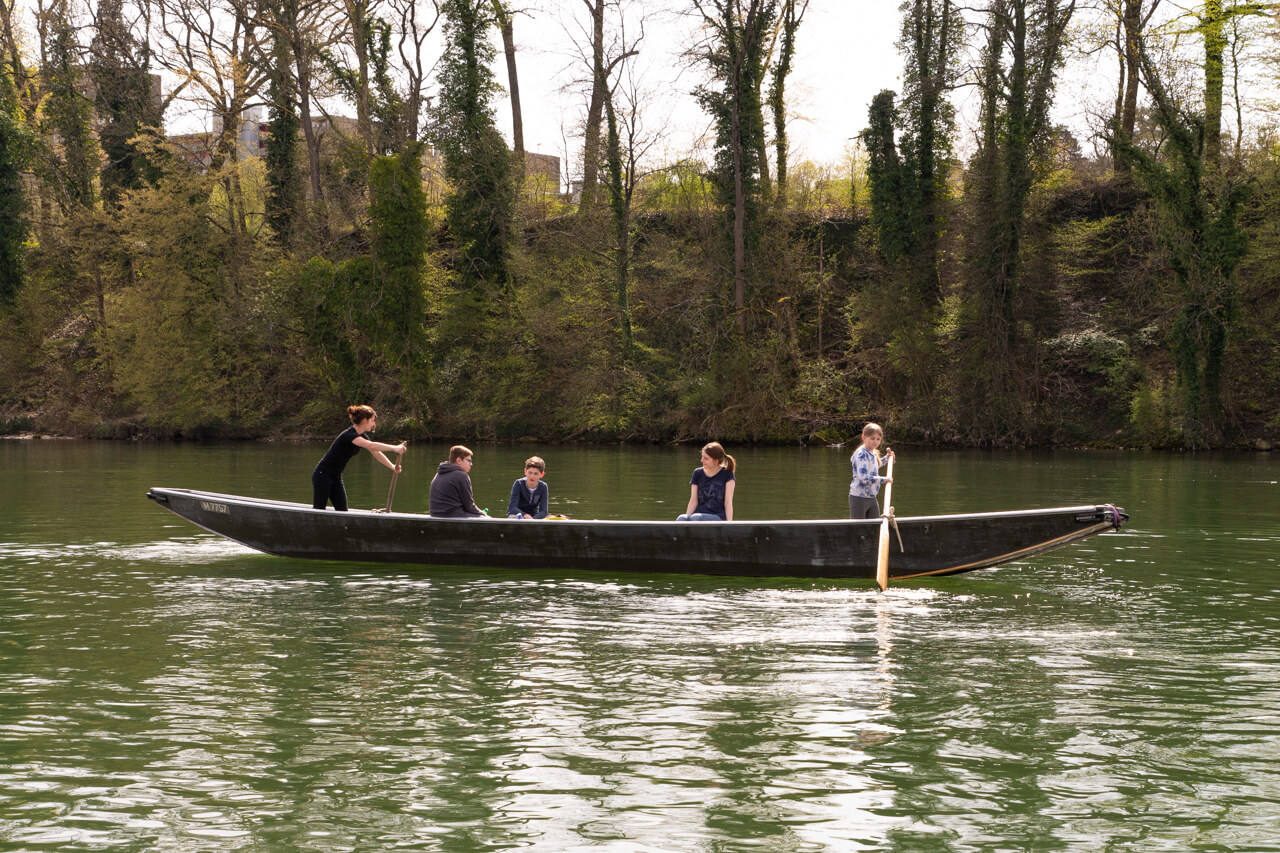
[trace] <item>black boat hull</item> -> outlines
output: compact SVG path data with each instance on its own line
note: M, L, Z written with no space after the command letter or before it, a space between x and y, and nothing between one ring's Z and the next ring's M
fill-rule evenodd
M152 488L147 496L173 513L209 531L268 554L307 559L527 569L584 570L816 578L874 578L880 524L878 520L683 522L570 520L441 519L419 514L316 510L307 505L180 489ZM1128 516L1111 505L1093 505L1007 512L899 518L902 549L894 538L888 563L891 580L954 574L994 566L1060 547L1118 526Z

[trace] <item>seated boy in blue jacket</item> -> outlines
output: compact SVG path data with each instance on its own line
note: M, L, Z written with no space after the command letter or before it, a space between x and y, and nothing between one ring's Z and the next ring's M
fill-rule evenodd
M525 477L516 480L512 486L507 514L508 518L517 519L545 519L548 513L549 493L547 485L542 480L545 474L545 461L536 455L526 460L524 468Z

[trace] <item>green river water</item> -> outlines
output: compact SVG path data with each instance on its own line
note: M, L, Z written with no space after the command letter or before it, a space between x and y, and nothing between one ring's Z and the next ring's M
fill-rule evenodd
M893 499L898 516L1114 502L1133 515L1126 529L1004 568L874 590L872 583L626 575L610 572L494 571L292 561L254 553L190 526L144 499L148 486L183 487L304 501L322 444L155 444L6 440L0 448L0 851L740 851L1280 851L1280 456L1093 452L989 453L899 449ZM499 512L527 454L545 456L553 511L585 518L669 518L683 510L698 448L474 446L477 501ZM851 448L730 449L738 457L738 518L844 516ZM427 482L445 447L413 445L395 494L398 511L425 508ZM345 477L354 507L385 503L389 473L362 453Z

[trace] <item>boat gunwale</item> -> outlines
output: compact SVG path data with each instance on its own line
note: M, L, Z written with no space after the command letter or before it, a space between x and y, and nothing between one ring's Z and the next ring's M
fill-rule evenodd
M153 499L155 494L174 494L197 500L214 499L247 507L255 507L307 514L332 514L337 521L338 513L330 509L319 510L302 503L181 488L150 487L147 496ZM1047 507L1013 510L894 517L898 525L970 519L1069 513L1092 513L1112 505L1106 504ZM503 516L487 516L460 518L439 517L423 513L388 512L353 508L342 514L347 517L365 517L373 519L408 519L441 523L468 523L480 520L513 524L527 524L529 519L510 519ZM880 524L880 518L862 519L827 518L823 519L769 519L725 521L721 520L696 522L700 527L717 526L780 525L795 526L870 525ZM559 525L585 525L686 526L689 522L667 520L562 518L552 520ZM1113 526L1109 520L1104 526Z

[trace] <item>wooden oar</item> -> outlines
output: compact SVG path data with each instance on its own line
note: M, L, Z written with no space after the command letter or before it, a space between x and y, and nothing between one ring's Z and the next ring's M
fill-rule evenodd
M892 481L885 484L884 503L885 509L882 517L878 546L878 557L876 573L876 581L880 591L886 591L888 584L888 561L890 542L890 531L892 511L891 498ZM889 456L886 476L890 481L893 476L894 456Z
M403 454L403 452L397 454L396 466L393 470L386 506L384 511L389 513L391 510L396 484Z

